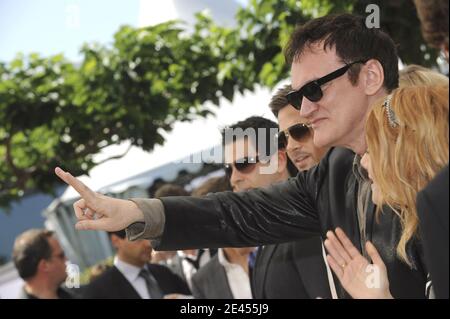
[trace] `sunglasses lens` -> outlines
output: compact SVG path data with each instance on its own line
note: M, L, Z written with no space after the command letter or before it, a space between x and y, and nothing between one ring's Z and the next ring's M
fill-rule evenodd
M289 93L286 97L290 105L291 105L298 110L300 110L301 106L302 99L303 97L298 91L294 91L294 92Z
M251 171L256 163L244 162L242 163L235 163L235 166L238 171L242 173L247 173Z
M313 82L308 85L304 87L304 91L303 92L305 97L309 100L313 102L317 102L318 101L323 97L323 93L319 84Z
M227 177L230 178L233 172L233 166L234 166L236 170L242 173L248 173L252 171L258 161L258 159L252 158L251 159L247 158L244 158L234 163L234 165L227 164L224 166L225 172Z
M310 130L307 126L301 124L293 126L289 129L289 133L293 139L299 141L310 136L311 131Z

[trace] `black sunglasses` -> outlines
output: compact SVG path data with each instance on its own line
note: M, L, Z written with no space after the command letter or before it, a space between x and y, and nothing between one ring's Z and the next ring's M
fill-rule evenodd
M301 109L302 100L304 96L305 97L312 102L316 102L320 100L323 96L323 92L321 86L345 74L349 69L352 66L360 63L365 64L368 60L360 60L349 64L347 64L341 68L323 77L313 81L309 82L302 87L298 90L292 91L286 95L289 104L299 110Z
M233 170L233 166L238 171L245 174L250 172L254 169L256 164L260 161L258 156L254 157L245 157L231 164L225 164L224 167L226 175L229 179L231 177Z
M290 137L299 142L303 141L307 138L311 136L311 131L310 127L306 124L302 123L298 123L284 130L279 132L277 135L279 149L285 149L287 146L288 142L288 138Z

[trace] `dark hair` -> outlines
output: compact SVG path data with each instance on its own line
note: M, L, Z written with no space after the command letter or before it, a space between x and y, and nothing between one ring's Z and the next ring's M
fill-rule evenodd
M225 131L228 129L240 129L244 131L247 129L254 129L256 137L255 146L261 158L268 158L272 156L279 149L277 144L273 141L276 141L276 136L273 132L277 133L279 128L278 124L268 119L262 117L254 116L241 121L234 124L222 131L222 136L223 146L226 143L225 138ZM298 171L288 157L287 159L287 169L291 176L296 175ZM265 142L265 146L266 154L261 154L259 148L260 142L261 144ZM264 135L260 137L260 128L264 128ZM233 135L233 141L236 141L236 136ZM265 139L262 143L260 139Z
M224 176L220 176L222 177L214 177L210 178L194 190L192 192L192 196L203 196L208 194L209 193L214 193L227 191L231 191L232 189L228 179Z
M291 85L286 85L278 90L272 98L269 104L269 106L273 114L277 117L280 110L289 105L289 103L286 97L287 94L292 91L292 89Z
M43 259L48 260L52 255L52 249L48 241L49 238L53 236L54 232L44 229L32 229L23 233L16 238L13 249L12 258L20 277L25 280L31 278L36 274L39 262Z
M418 15L421 22L421 28L424 39L429 45L434 47L439 48L444 44L448 49L449 41L449 0L414 0L417 9Z
M226 131L232 129L230 130L235 130L239 129L245 132L248 129L252 129L255 133L256 141L254 141L256 149L260 154L258 155L262 158L267 158L273 155L278 149L274 142L276 137L275 135L278 131L278 124L268 119L262 117L254 116L246 119L242 121L236 123L226 128L222 132L222 136L223 146L224 144L231 141L226 141ZM261 154L258 146L265 144L265 154ZM261 131L258 129L265 129L263 137L260 135ZM238 137L233 134L233 143Z
M398 87L398 58L395 44L389 35L379 29L366 27L364 17L351 14L341 14L337 15L329 15L312 20L303 25L297 27L290 39L285 49L285 55L286 59L289 64L299 60L304 52L313 45L323 41L323 50L335 48L337 56L345 63L349 63L360 60L365 60L374 59L379 61L383 67L384 73L384 86L389 92ZM350 80L353 85L357 83L361 66L359 63L350 68L348 75Z
M112 235L114 235L122 239L125 239L126 237L126 231L124 230L119 230L121 231L109 232L108 231L108 236L111 238Z
M178 185L172 184L165 184L156 190L154 197L157 198L175 196L189 196L189 193L182 187Z

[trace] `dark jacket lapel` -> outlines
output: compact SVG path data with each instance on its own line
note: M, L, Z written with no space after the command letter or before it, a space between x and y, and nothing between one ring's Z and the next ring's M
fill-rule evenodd
M112 284L110 288L111 289L116 290L120 298L127 299L141 299L141 297L134 288L131 284L121 272L114 266L111 271Z
M266 245L268 246L261 247L258 252L255 264L252 275L252 294L255 299L265 299L265 288L267 276L268 270L267 272L267 267L269 264L269 262L276 250L277 245Z

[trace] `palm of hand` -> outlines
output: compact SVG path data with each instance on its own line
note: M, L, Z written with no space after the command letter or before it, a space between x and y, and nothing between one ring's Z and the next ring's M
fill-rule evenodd
M344 288L353 298L369 299L382 298L392 298L389 289L389 284L386 266L372 243L366 242L366 250L373 263L370 263L360 252L340 228L336 228L336 234L331 231L327 233L327 239L324 243L328 251L327 260Z
M343 286L352 297L358 296L358 298L369 299L376 298L375 293L376 295L375 289L368 289L368 277L371 272L367 272L369 264L366 258L361 255L351 260L351 262L344 267L343 272L342 278L341 282Z

